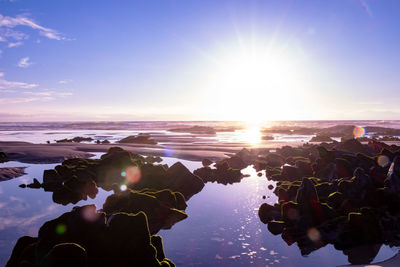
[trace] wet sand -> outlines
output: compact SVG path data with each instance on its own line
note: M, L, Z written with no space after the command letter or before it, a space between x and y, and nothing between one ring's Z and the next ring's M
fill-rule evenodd
M163 145L131 144L96 144L74 143L40 144L36 144L25 142L0 142L0 151L7 153L9 160L19 161L25 163L58 163L69 158L88 158L94 155L90 152L106 152L111 147L118 146L131 152L140 154L158 156L174 157L180 159L198 161L207 158L215 161L228 156L237 152L244 148L273 149L290 144L286 142L275 142L258 146L254 146L244 143L220 143L218 144L214 142L197 144L182 144L182 143ZM295 146L303 144L299 142L291 142L290 145Z

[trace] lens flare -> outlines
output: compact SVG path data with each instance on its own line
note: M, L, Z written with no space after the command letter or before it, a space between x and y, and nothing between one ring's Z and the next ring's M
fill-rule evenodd
M320 231L319 233L318 229L314 228L310 228L307 232L307 234L308 238L314 242L318 242L320 239Z
M353 130L353 134L355 138L357 138L364 137L364 136L366 132L364 128L360 126L355 126Z
M120 190L122 191L126 191L127 190L127 186L124 184L120 186Z
M85 220L90 222L94 222L100 217L100 213L98 213L95 206L93 205L89 205L84 207L83 208L81 212L82 216Z
M379 157L378 155L377 162L380 167L386 167L390 164L390 160L389 157L388 157L384 155L380 155Z
M140 181L142 174L141 175L141 170L136 166L128 166L121 174L121 176L125 177L126 181L130 184L135 184ZM126 175L122 175L123 172Z
M62 224L58 224L56 227L55 231L58 235L62 235L66 232L67 228L66 225L61 223Z

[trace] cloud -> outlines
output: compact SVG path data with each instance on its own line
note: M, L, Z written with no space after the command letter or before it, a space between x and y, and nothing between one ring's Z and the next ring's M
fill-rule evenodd
M33 63L29 61L31 59L28 57L23 57L25 58L21 58L17 65L19 66L17 67L26 68L33 64Z
M24 43L20 41L17 42L12 42L8 43L8 48L17 47L22 45Z
M38 84L22 82L14 81L9 81L4 79L4 73L2 72L0 72L0 91L4 92L5 90L17 88L26 89L30 89L38 87Z
M29 97L12 97L10 98L0 98L0 104L10 104L27 103L37 101L46 101L53 100L53 98L47 98Z
M4 16L0 14L0 28L12 29L16 27L17 26L25 26L33 29L38 30L40 35L46 37L50 39L59 40L64 40L66 39L62 34L57 31L53 29L42 26L37 23L33 20L29 18L25 15L19 15L15 17L5 16ZM15 36L13 37L22 38L26 37L26 34L19 32L20 31L11 30L11 33ZM4 38L3 34L1 36Z
M62 84L67 84L72 82L72 80L70 79L63 79L65 80L61 80L57 83Z

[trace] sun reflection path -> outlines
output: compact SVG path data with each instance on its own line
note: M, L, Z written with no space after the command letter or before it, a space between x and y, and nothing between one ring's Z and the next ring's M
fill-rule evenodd
M241 131L237 133L239 134L241 140L244 142L254 146L260 144L262 140L261 126L258 124L250 124L252 125L248 125L246 129L240 130Z

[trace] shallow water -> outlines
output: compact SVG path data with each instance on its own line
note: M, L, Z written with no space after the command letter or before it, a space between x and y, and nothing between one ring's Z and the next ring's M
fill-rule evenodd
M304 258L295 244L289 247L279 236L273 236L260 221L257 214L258 207L265 201L272 204L277 201L277 197L267 188L269 184L276 184L267 180L264 175L258 178L253 167L249 167L242 172L250 174L250 177L245 178L239 183L231 185L224 185L213 183L207 183L203 190L188 201L187 213L189 217L173 226L171 230L163 230L158 233L164 238L164 247L167 257L171 259L179 266L217 266L225 264L231 266L247 266L251 264L255 266L335 266L348 263L346 255L329 245L312 253ZM38 189L21 189L18 184L30 182L35 177L41 181L43 170L53 168L57 164L26 164L15 162L0 163L0 167L6 167L27 166L27 175L11 180L0 183L0 266L4 266L9 257L17 239L24 235L31 235L36 236L39 228L43 223L71 210L74 205L61 206L52 202L51 193ZM94 204L100 208L110 193L100 189L95 200L81 201L75 205ZM374 261L379 261L389 258L397 253L397 249L382 246ZM179 160L192 171L201 166L200 162ZM177 159L165 157L163 162L172 165ZM263 195L267 196L266 200L261 199ZM102 153L97 153L95 157L99 157Z

